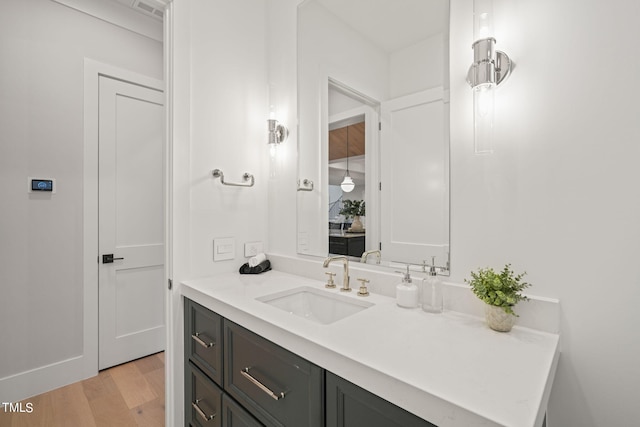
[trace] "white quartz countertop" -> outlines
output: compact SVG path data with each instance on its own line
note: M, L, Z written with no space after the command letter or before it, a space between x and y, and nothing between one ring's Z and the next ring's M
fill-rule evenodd
M393 298L374 294L364 298L374 306L328 325L323 325L291 314L255 299L262 296L303 286L310 286L325 290L323 282L273 270L259 275L243 275L232 273L183 282L181 288L182 294L230 320L397 405L440 427L503 426L525 427L541 426L559 355L559 335L515 326L509 334L490 331L483 319L451 311L440 314L430 314L418 309L398 308ZM363 299L354 292L341 294L356 299ZM337 288L326 292L341 293Z

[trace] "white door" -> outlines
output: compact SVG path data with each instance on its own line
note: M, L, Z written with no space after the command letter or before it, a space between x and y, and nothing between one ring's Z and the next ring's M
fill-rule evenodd
M381 232L382 252L385 258L394 261L399 260L419 264L425 260L431 263L431 256L436 256L441 265L448 260L449 235L448 230L449 207L448 184L448 125L445 94L442 88L435 88L381 103L381 161Z
M99 370L163 350L165 341L164 256L164 153L163 149L164 121L163 95L161 91L101 76L99 80L99 289Z

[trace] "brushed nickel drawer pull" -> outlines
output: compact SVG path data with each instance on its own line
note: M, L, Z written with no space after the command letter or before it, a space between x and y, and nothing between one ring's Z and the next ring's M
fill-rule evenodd
M201 418L206 422L207 422L213 419L216 415L215 412L213 415L207 416L204 412L199 406L198 403L203 400L201 399L196 399L195 402L192 402L192 406Z
M250 367L246 367L239 372L251 382L275 400L279 400L285 397L285 393L281 391L278 395L272 391L267 387L256 379L249 373Z
M199 337L203 336L199 333L197 331L196 333L191 335L193 340L194 340L203 347L205 348L209 348L213 346L214 344L215 343L211 342L208 343L204 341Z

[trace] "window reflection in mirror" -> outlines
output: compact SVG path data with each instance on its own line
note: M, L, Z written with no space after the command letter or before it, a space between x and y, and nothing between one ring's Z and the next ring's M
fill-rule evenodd
M356 257L367 251L382 249L382 259L387 262L420 264L434 256L438 265L447 265L449 250L449 162L448 43L449 5L447 0L381 0L374 3L367 0L307 0L298 7L298 104L299 110L298 165L299 179L310 179L319 184L314 192L298 192L298 253L311 255L346 254ZM340 214L346 200L365 203L366 213L360 217L364 230L353 226L354 215ZM353 180L354 189L347 193L348 185L341 186L347 176Z

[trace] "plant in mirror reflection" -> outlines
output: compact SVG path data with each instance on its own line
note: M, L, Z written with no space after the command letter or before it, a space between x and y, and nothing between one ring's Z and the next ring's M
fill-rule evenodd
M365 216L365 200L343 200L343 206L339 213L347 218L352 217L361 216Z

